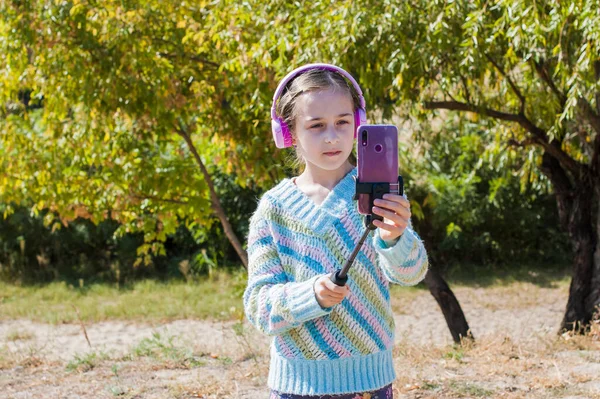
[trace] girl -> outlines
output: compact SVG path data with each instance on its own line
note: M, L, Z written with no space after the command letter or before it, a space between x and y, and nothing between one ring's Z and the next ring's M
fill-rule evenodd
M247 319L260 331L273 336L268 384L272 399L318 398L391 398L395 373L393 365L394 320L390 303L389 282L411 286L422 280L427 272L428 258L422 242L411 226L409 201L402 196L387 193L382 200L376 200L372 212L384 217L384 221L373 221L377 228L371 239L366 240L349 273L347 285L341 288L330 281L329 274L341 267L364 232L364 222L354 202L356 168L352 151L358 125L366 121L364 100L359 86L349 74L340 68L325 64L311 64L294 71L284 78L275 94L272 113L274 138L278 147L294 146L305 168L299 176L284 180L263 195L251 219L248 240L248 284L244 294L244 306Z

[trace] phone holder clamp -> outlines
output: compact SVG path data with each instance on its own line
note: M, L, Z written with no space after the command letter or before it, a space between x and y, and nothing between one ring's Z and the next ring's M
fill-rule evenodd
M384 194L390 193L390 189L395 185L388 182L381 183L367 182L359 182L355 176L356 191L353 200L359 200L359 194L369 194L369 211L373 208L375 199L382 199ZM365 215L365 224L370 230L374 230L377 227L372 224L372 220L383 220L383 216L372 214ZM403 176L398 176L397 192L401 195L403 195Z

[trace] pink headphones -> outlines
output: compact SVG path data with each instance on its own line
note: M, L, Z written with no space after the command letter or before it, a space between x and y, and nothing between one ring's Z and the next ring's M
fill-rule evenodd
M366 123L366 106L362 91L354 78L347 72L341 68L329 64L318 63L314 64L308 64L294 70L284 77L277 87L273 97L273 102L271 110L271 121L273 137L278 148L284 148L292 146L292 135L286 123L277 115L276 110L277 102L287 84L294 78L302 73L312 69L319 69L333 71L340 74L351 82L358 94L360 102L360 108L356 109L354 113L355 131L354 137L356 138L359 125Z

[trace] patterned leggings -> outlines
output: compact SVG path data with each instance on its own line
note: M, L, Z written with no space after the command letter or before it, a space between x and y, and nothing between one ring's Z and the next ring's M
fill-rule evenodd
M335 395L325 395L307 396L284 393L280 393L272 390L269 399L393 399L393 393L392 384L391 384L374 391L367 392Z

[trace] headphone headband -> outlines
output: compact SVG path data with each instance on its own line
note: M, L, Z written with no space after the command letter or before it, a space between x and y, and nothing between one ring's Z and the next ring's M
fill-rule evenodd
M274 94L271 111L272 127L273 134L277 147L282 148L291 146L291 135L289 129L283 120L280 119L276 112L277 102L289 82L297 76L309 70L316 69L326 70L336 72L340 74L351 82L358 95L361 109L355 110L355 138L356 136L356 130L360 124L366 123L366 105L361 88L356 81L348 72L341 68L334 65L322 63L314 63L305 65L294 70L287 74L280 82Z

